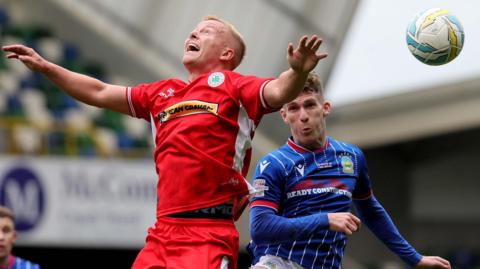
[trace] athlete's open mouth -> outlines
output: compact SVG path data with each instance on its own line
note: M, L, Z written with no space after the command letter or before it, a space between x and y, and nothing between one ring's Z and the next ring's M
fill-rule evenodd
M199 46L195 44L191 43L189 43L188 45L187 43L186 51L188 52L192 51L196 52L200 50Z

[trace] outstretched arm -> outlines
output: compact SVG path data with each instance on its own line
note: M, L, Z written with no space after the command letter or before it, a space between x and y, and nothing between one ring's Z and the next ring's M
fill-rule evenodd
M251 237L256 244L264 244L288 242L300 239L307 239L313 234L317 233L322 230L327 229L345 233L349 235L358 230L360 224L360 220L352 214L347 212L337 213L319 213L311 215L293 218L288 218L277 215L275 210L268 207L256 206L251 208L250 213L250 231Z
M270 107L277 108L281 107L284 104L296 98L303 89L305 83L309 72L313 70L319 61L328 55L324 53L318 55L317 52L323 40L314 35L310 38L304 36L300 39L299 44L295 49L291 43L289 43L287 51L287 57L290 67L287 71L281 73L277 79L273 80L266 85L264 91L264 97L266 102Z
M8 46L3 46L2 50L8 53L6 57L10 59L18 59L26 66L33 71L39 72L43 74L50 80L69 95L78 100L87 104L103 108L106 108L126 114L130 114L125 93L126 87L108 84L94 78L70 71L62 67L48 61L43 58L33 49L22 45L10 45Z
M427 256L422 256L403 238L388 214L372 194L370 198L362 200L355 200L355 205L362 220L376 236L404 261L412 267L419 269L437 269L451 269L449 262L439 257Z

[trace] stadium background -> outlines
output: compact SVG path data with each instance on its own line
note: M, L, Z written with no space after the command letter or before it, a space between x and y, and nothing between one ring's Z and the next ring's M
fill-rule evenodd
M472 1L403 1L396 3L378 0L247 0L237 1L205 0L201 1L185 0L0 0L1 44L23 43L34 47L47 58L73 70L89 74L113 83L133 85L172 76L186 79L180 62L185 37L203 15L215 14L232 22L245 35L248 55L238 71L261 76L275 76L286 67L285 50L288 42L297 40L302 34L318 34L326 40L322 47L330 56L316 68L325 82L327 95L335 107L328 126L330 135L360 145L366 152L375 193L406 238L423 253L443 255L451 260L455 268L479 268L480 181L478 176L480 124L479 16L473 11L480 5ZM11 205L18 216L19 239L13 253L39 263L45 268L129 268L143 242L147 227L154 222L155 178L151 154L151 137L148 124L112 113L79 104L63 94L39 75L33 74L14 61L5 61L2 56L0 67L0 203ZM406 24L415 13L433 7L449 8L462 22L466 33L466 43L460 57L446 66L430 67L419 63L407 51L404 35ZM365 229L350 238L344 268L404 268L400 261L393 255ZM254 139L254 160L285 142L289 131L275 114L265 118ZM248 241L248 215L247 211L237 225L241 234L242 250ZM242 251L239 268L247 268L248 256Z

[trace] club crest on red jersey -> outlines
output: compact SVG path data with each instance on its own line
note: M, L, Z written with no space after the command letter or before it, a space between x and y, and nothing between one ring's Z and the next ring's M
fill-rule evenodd
M211 74L210 74L208 78L208 85L213 88L222 85L225 79L225 75L223 73L219 72L215 72Z

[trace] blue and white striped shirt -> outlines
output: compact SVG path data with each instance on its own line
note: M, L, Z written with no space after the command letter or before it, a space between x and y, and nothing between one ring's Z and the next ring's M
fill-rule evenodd
M11 255L9 261L8 266L4 269L40 269L40 266L27 260Z
M278 215L288 218L294 218L318 213L349 212L351 208L352 199L364 199L370 197L372 193L365 157L358 147L328 137L325 148L314 151L308 150L294 143L290 138L285 145L262 158L257 165L253 184L259 191L252 200L251 207L262 206L274 209ZM254 264L262 256L268 254L278 256L295 262L306 268L320 268L333 269L340 268L347 240L344 233L324 229L319 232L312 234L309 239L287 242L258 245L253 242L249 245L249 249L254 255Z

